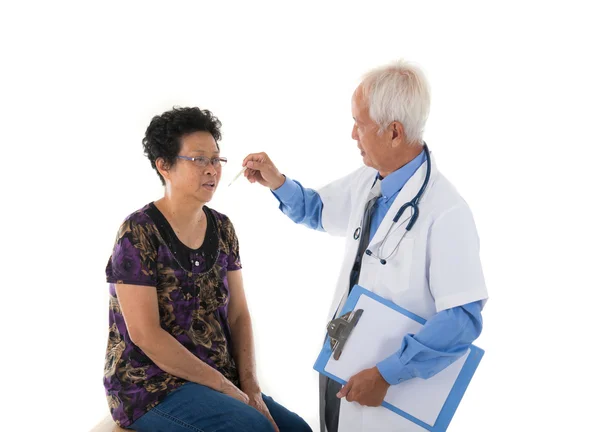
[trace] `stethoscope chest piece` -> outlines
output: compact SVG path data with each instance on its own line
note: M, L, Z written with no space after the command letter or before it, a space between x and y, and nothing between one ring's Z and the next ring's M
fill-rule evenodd
M358 227L354 232L353 238L357 241L360 236L361 231L361 227Z

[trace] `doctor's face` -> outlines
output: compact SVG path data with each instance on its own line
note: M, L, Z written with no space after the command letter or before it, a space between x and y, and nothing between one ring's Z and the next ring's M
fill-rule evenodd
M387 134L385 130L380 136L378 133L379 127L371 118L369 112L369 107L361 86L359 86L355 91L352 98L352 115L355 122L352 131L352 138L357 141L357 145L365 165L376 169L381 172L385 170L386 160L389 164L389 147L386 142Z

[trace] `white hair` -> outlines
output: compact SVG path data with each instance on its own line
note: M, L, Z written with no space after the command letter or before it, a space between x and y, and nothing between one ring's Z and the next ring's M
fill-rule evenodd
M369 105L369 113L372 120L379 125L379 134L394 121L400 122L403 126L407 143L423 145L423 131L429 114L430 102L430 94L429 87L424 74L418 67L404 60L400 60L371 70L363 76L362 86L366 100Z

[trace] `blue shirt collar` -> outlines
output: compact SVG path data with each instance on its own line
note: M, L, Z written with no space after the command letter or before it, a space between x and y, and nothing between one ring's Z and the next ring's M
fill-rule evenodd
M415 173L426 159L425 150L423 149L421 153L408 163L397 170L391 173L382 180L381 185L381 191L382 197L387 201L393 197L403 188L406 183ZM381 177L378 173L378 178L381 179Z

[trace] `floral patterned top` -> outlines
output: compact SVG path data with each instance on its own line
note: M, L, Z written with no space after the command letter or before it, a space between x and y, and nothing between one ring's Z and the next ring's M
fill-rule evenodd
M205 260L200 252L195 256L191 250L193 262L190 271L185 268L169 248L149 214L151 203L127 217L119 229L113 251L106 267L106 275L110 293L109 310L109 334L103 379L110 412L116 423L123 428L129 426L186 381L162 370L138 347L130 339L116 294L115 285L119 283L154 287L157 291L161 327L173 336L186 348L204 362L217 370L239 387L239 376L232 354L232 344L228 318L229 291L227 272L240 269L239 246L233 225L228 218L212 209L208 209L216 225L218 236L218 249L212 260Z

